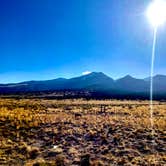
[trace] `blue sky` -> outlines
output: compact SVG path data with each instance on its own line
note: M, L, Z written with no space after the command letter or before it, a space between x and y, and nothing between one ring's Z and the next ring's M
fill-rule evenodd
M0 2L0 57L1 61L0 72L0 83L13 82L18 82L28 80L34 80L53 79L59 77L64 77L68 78L80 75L86 71L100 71L105 73L114 78L117 78L129 74L139 78L145 77L149 75L152 42L153 36L153 30L146 17L145 12L150 0L64 0L6 0ZM155 73L166 74L166 36L166 26L161 26L158 33L155 68Z

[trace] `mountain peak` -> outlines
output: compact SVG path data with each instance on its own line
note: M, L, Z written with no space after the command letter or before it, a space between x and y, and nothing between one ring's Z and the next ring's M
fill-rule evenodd
M127 75L123 78L132 78L133 80L133 77L132 76L128 74L129 75Z
M117 81L122 80L127 80L136 79L130 75L127 75L123 77L117 80Z
M103 79L113 79L111 78L102 72L93 72L87 75L81 76L84 78L90 78Z
M93 75L94 76L99 75L102 76L100 75L104 76L102 75L107 76L102 72L92 72L87 75Z
M166 78L166 76L164 75L158 74L154 76L154 78L158 78L162 77L163 79L163 77Z
M158 75L153 76L153 78L155 81L158 80L160 81L162 79L166 79L166 75L156 74ZM146 81L150 81L150 78L152 77L147 77L143 79Z

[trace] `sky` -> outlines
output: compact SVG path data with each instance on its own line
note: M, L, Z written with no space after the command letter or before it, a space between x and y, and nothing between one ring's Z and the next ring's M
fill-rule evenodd
M151 52L153 36L153 29L148 21L145 13L150 0L63 0L6 0L0 2L0 83L19 82L29 80L41 80L54 79L60 77L70 78L94 71L99 72L103 72L113 78L117 78L122 77L128 74L138 78L143 78L148 76L150 72L150 68ZM155 74L166 74L166 37L166 25L159 28L157 36L157 43L155 67Z

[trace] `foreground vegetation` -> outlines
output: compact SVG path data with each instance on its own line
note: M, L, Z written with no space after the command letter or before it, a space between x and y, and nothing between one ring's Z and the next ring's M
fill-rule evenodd
M107 166L114 165L154 165L161 166L166 165L166 103L162 102L155 102L154 111L154 127L155 131L153 137L150 124L149 101L127 101L105 100L101 101L91 100L63 100L21 99L17 100L11 99L0 99L0 165L24 165L28 166L35 165L48 165L57 166L68 165L66 166L75 165Z

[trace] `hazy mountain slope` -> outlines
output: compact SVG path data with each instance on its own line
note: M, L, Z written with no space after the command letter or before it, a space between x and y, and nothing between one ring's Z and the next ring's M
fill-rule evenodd
M162 75L156 75L154 78L154 92L162 93L166 93L166 76Z

